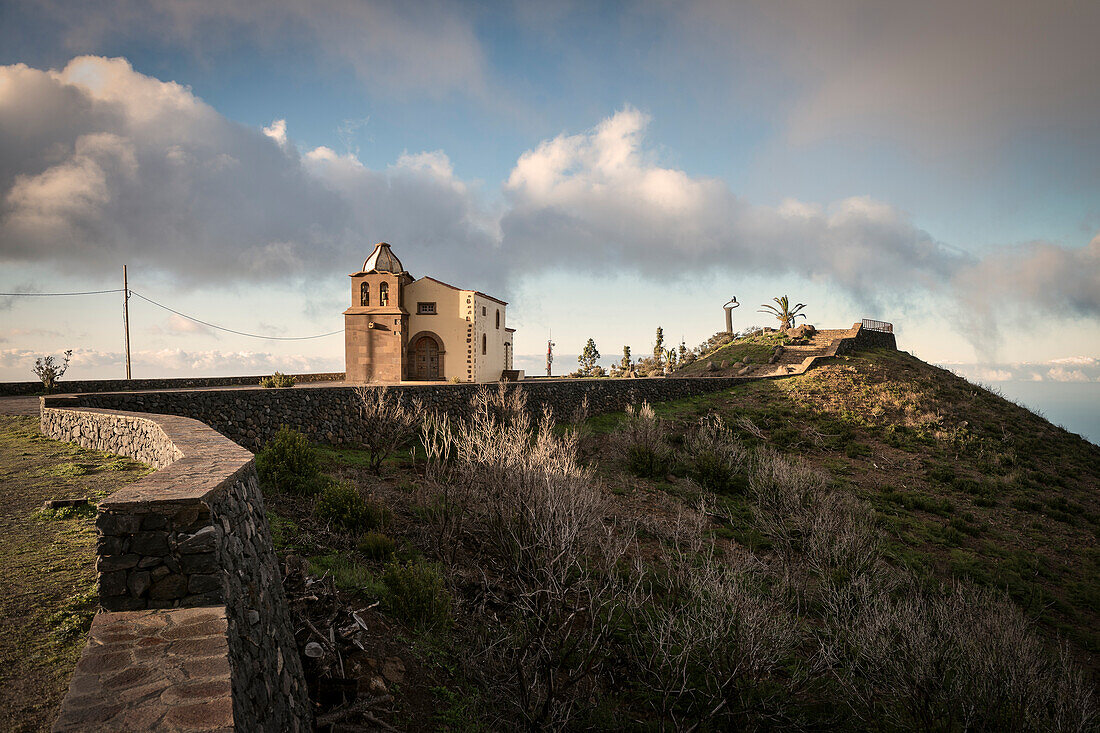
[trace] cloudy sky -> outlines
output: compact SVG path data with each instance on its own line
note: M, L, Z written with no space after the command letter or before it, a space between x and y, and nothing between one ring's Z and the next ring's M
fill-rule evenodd
M803 303L818 327L844 326L865 316L895 322L901 347L1038 404L1061 388L1100 414L1100 66L1100 4L995 0L888 3L853 0L595 3L456 2L105 0L99 3L7 0L0 11L0 292L70 292L119 288L124 263L135 291L184 313L239 331L287 338L337 331L349 297L347 279L378 240L390 242L408 269L507 299L521 365L538 372L551 330L564 369L590 336L609 358L626 344L647 353L659 324L671 340L696 344L723 326L722 306L732 294L748 306L734 312L738 327L765 322L752 306L784 293ZM220 333L137 299L131 307L135 376L341 369L341 336L293 342ZM121 375L121 304L118 292L92 296L0 298L0 380L26 379L35 354L75 349L71 378Z

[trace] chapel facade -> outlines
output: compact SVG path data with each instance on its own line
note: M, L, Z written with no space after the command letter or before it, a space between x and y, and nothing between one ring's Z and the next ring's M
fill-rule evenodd
M352 283L351 306L345 312L346 380L355 383L418 381L454 381L479 383L499 381L504 371L512 369L513 329L506 327L506 302L475 290L462 289L427 276L415 280L404 268L388 243L378 243L359 271L350 275Z

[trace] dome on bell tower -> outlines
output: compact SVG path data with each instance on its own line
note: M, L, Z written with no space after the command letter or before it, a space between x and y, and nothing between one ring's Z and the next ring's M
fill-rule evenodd
M363 272L368 273L374 272L383 273L381 272L398 274L405 271L399 259L393 253L388 243L383 242L377 244L371 254L365 261L363 267Z

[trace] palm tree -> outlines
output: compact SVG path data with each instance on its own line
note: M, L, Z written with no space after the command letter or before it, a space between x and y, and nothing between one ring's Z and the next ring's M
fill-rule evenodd
M758 312L774 315L781 324L781 330L786 330L792 327L796 318L801 317L806 318L806 315L800 312L806 305L799 303L792 310L789 306L789 300L787 295L781 297L773 298L778 307L768 304L762 304L762 308Z

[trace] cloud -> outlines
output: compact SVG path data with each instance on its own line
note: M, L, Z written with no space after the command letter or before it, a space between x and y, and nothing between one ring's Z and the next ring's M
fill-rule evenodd
M158 324L154 324L148 328L150 333L157 335L167 335L172 336L202 334L216 337L217 335L213 330L206 326L175 314L171 314L162 325Z
M504 241L512 258L525 258L525 266L573 268L624 267L662 278L681 279L714 269L797 274L808 278L830 280L858 295L869 297L887 290L934 286L958 268L963 259L912 224L907 216L887 204L865 197L848 198L826 205L789 200L776 207L756 206L735 195L722 180L689 176L683 171L662 166L643 143L648 116L628 106L585 133L558 136L521 155L506 184L510 207L501 222Z
M239 0L213 3L172 0L147 0L137 4L123 0L104 0L91 6L78 0L36 0L29 16L48 27L51 42L58 38L71 53L93 53L117 46L120 41L155 39L162 44L187 51L211 63L246 46L276 58L286 52L350 71L372 88L403 94L413 91L435 95L458 91L481 94L485 87L485 57L473 25L473 16L462 8L440 0L410 3L393 0L315 0L306 4L292 0Z
M213 376L252 375L269 374L277 370L287 373L342 371L342 359L297 355L280 355L267 352L169 349L135 351L131 354L134 377ZM123 353L88 349L74 349L66 379L118 378L123 374ZM11 381L29 381L33 376L31 370L35 361L42 353L24 349L0 349L0 378Z
M285 147L288 141L287 136L287 125L285 119L279 119L272 122L270 126L262 128L262 132L277 143L281 147Z
M353 158L320 148L303 157L286 140L287 130L278 121L264 131L246 128L224 118L185 87L140 74L125 60L80 56L58 71L39 71L23 65L0 67L0 262L48 262L94 274L112 272L122 263L168 272L186 284L299 279L327 274L363 258L375 241L389 238L407 255L423 251L425 260L465 252L459 274L476 275L476 258L496 246L493 217L481 213L476 192L455 177L447 157L440 152L409 155L385 171L369 170Z
M461 285L498 293L521 276L549 271L639 273L654 281L681 283L715 271L799 277L829 284L872 306L928 297L966 309L969 317L952 321L977 343L994 339L999 312L1008 302L1023 312L1092 317L1100 314L1100 236L1080 249L1039 242L975 258L940 242L892 205L862 195L824 203L787 200L775 206L756 205L737 195L720 179L696 176L666 164L645 136L650 117L629 105L582 132L558 135L521 154L497 197L460 177L444 151L406 152L384 170L370 169L356 155L319 147L301 154L279 120L260 131L229 121L181 85L139 74L124 60L80 56L60 70L42 71L19 65L0 67L0 262L49 264L67 271L113 275L121 263L166 273L185 285L210 287L229 283L296 282L325 277L361 262L375 241L390 241L413 273L444 273Z
M841 135L873 135L898 140L921 150L945 152L995 150L1014 137L1027 136L1033 143L1037 129L1044 128L1052 141L1071 139L1094 146L1100 127L1100 88L1094 82L1100 59L1095 29L1100 26L1100 4L1072 2L1036 3L1029 0L928 0L918 3L883 3L872 0L839 0L827 3L805 0L778 3L762 0L739 3L698 0L673 10L669 42L702 49L708 63L741 87L755 86L758 96L784 94L789 137L796 142L815 142Z
M1038 362L1027 362L1004 364L947 363L942 364L969 378L983 382L1027 382L1032 381L1090 383L1100 383L1100 359L1086 356L1073 356Z
M972 302L996 303L997 307L1029 307L1039 305L1050 311L1060 311L1067 317L1085 316L1092 317L1100 315L1100 233L1083 248L1068 248L1044 242L1037 242L1018 247L1008 248L960 270L955 276L959 289L972 295Z

